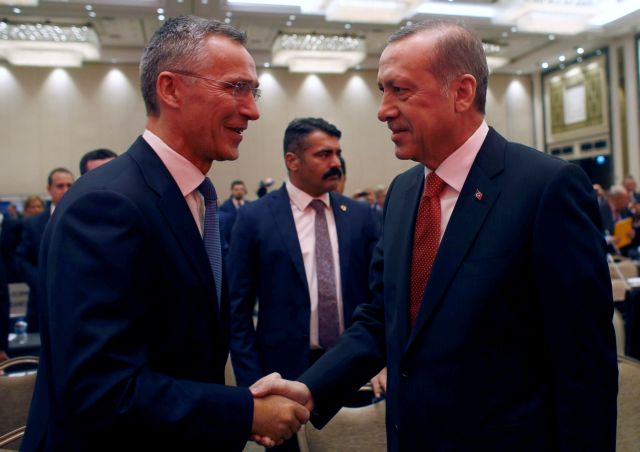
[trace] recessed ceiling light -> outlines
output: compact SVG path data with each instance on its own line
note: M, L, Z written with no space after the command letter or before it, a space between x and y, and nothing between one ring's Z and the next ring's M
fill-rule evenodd
M158 14L158 19L159 21L163 21L165 20L165 16L161 14L159 16Z
M513 26L514 27L510 27L512 28L510 29L512 33L516 33L518 31L517 27Z
M13 10L12 10L14 14L21 14L22 10L21 9L16 7L17 8L13 8Z
M95 18L97 15L95 11L91 11L88 13L90 17Z
M578 47L576 50L576 53L580 55L582 55L584 53L584 49L582 47Z
M344 26L344 28L348 30L352 28L352 25L348 23L347 22Z
M225 14L225 16L230 18L231 16L232 18L233 13L231 11L227 11Z
M555 38L556 38L554 34L549 34L548 37L549 40L555 40Z
M566 58L565 57L564 55L560 55L558 58L558 59L560 62L564 62Z
M293 24L292 21L287 21L286 24L287 27L293 26L291 25Z
M296 18L296 16L292 14L292 15L289 16L289 20L292 21L294 21Z
M164 14L164 12L165 12L163 8L158 8L157 11L158 14Z
M547 69L549 66L550 65L546 62L543 62L541 65L541 66L543 69Z
M231 18L227 17L224 20L225 23L227 24L231 23Z
M269 62L265 62L263 66L266 68L270 68L271 64Z

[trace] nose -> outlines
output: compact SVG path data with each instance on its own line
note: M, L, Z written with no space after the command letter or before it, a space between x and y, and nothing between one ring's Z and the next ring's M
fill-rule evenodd
M245 117L249 120L257 120L260 116L257 105L256 100L250 95L243 98L241 102L239 112Z
M391 96L389 92L384 92L381 101L377 114L378 119L383 122L386 122L394 118L398 115L397 107L395 105Z

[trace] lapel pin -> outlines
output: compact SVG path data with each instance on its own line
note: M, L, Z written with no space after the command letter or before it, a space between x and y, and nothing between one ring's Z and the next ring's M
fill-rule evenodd
M478 191L480 190L476 188L475 195L474 195L477 200L480 201L482 200L483 196L482 192Z
M344 212L348 211L347 210L347 206L344 204L340 204L340 210Z

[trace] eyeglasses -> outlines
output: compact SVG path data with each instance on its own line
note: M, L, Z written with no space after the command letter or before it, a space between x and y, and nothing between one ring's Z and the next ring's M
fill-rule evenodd
M258 100L261 95L261 89L254 87L249 83L244 81L239 81L234 83L208 78L191 72L185 71L172 70L171 72L181 75L200 79L210 83L216 84L233 88L232 94L234 98L243 97L247 97L250 93L254 100Z

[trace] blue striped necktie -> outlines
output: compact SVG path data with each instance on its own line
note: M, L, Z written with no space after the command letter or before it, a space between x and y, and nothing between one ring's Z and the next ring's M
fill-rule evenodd
M203 241L209 260L214 279L218 303L221 303L222 265L222 260L220 236L219 221L217 211L217 196L215 188L209 178L205 178L198 188L199 192L203 195L205 203L204 226Z

